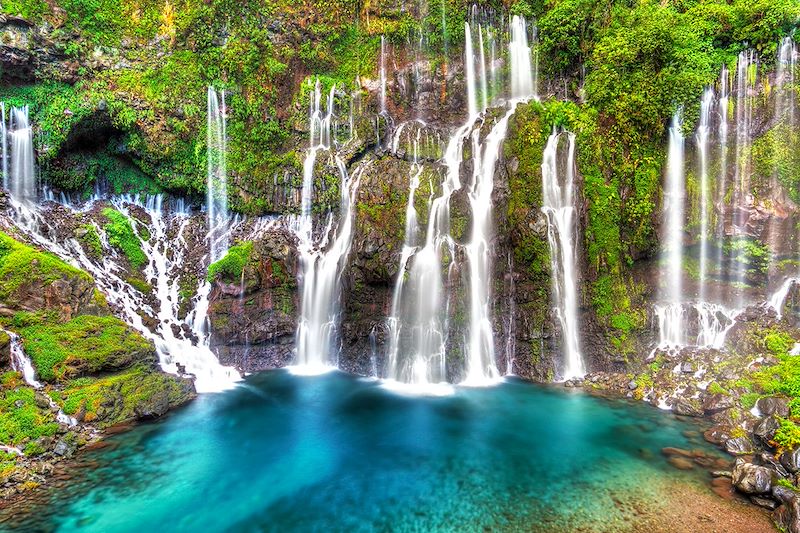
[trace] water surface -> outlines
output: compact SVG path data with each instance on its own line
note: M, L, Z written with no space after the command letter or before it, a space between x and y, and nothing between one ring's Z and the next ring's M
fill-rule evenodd
M283 370L251 376L235 390L204 396L168 418L109 438L110 446L81 454L80 461L89 467L77 470L72 479L40 495L46 502L16 510L4 524L6 528L99 532L212 531L482 531L486 530L569 531L622 519L619 498L630 494L658 506L656 479L679 478L691 483L704 483L701 472L680 472L669 466L659 452L664 446L705 447L682 435L690 426L670 415L641 404L595 398L581 392L511 381L492 388L458 388L447 397L412 397L385 390L378 383L335 372L320 376L295 376Z

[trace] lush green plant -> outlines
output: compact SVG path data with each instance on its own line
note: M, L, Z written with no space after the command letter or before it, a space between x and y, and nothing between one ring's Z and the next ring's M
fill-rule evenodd
M49 382L101 371L108 371L127 367L137 362L154 360L154 349L151 343L116 317L82 315L63 323L47 315L37 315L22 313L14 317L14 324L23 341L24 348L31 359L41 379Z
M105 208L102 212L103 216L109 221L104 227L110 244L118 249L126 256L132 267L139 268L145 265L148 261L146 254L143 252L140 238L134 230L131 221L127 216L112 208Z
M223 258L216 262L211 264L208 269L207 278L210 281L221 279L229 282L238 283L241 281L244 269L250 261L253 248L253 244L250 240L233 246L229 249L227 254Z
M90 283L93 279L85 272L66 263L50 253L42 252L19 242L4 233L0 232L0 300L12 302L19 298L19 290L34 282L46 286L57 280L78 278Z

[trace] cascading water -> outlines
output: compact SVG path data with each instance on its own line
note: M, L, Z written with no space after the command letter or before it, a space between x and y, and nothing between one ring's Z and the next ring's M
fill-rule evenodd
M789 126L795 126L796 102L795 77L798 53L796 44L791 36L786 36L782 41L779 48L776 69L776 118L785 120Z
M758 65L755 50L748 50L740 53L738 57L736 81L736 157L734 177L734 225L738 232L744 232L744 227L747 221L745 207L752 202L752 196L750 190L750 178L752 170L752 157L751 153L752 139L753 97L750 93L756 86ZM736 269L736 283L740 287L745 285L745 268L741 267ZM741 308L744 304L744 291L737 291L737 307Z
M8 145L7 147L8 139L8 135L6 121L6 109L5 102L0 102L0 159L0 168L2 172L2 185L4 189L8 189Z
M302 196L301 214L293 222L293 228L299 240L298 250L301 257L301 310L296 333L296 363L306 372L316 372L336 363L339 333L341 277L351 245L354 221L353 207L361 175L368 163L361 163L350 177L345 165L339 157L334 155L333 159L340 174L341 203L338 227L334 229L333 216L331 215L319 241L315 241L312 214L314 168L319 151L332 149L332 123L334 115L335 84L331 89L327 101L327 110L323 115L320 83L317 79L311 100L309 117L310 129L310 144L304 164L304 178Z
M531 49L528 44L527 27L524 17L516 15L512 18L511 27L511 40L509 46L510 78L510 95L512 99L533 98L538 98L534 81L534 73L532 67L532 58Z
M40 382L36 380L36 373L31 360L24 351L21 339L17 334L10 331L0 329L0 331L8 335L10 340L10 344L11 366L13 370L22 374L24 381L30 386L38 389L43 386Z
M684 138L682 133L681 114L679 110L673 117L669 133L669 141L666 183L664 189L663 221L665 229L664 241L665 245L662 254L664 278L661 282L660 295L662 303L655 308L659 323L660 340L659 347L678 347L684 345L683 335L684 329L682 296L683 242L685 187L684 174Z
M548 224L548 238L553 286L553 296L556 314L562 329L564 358L563 367L558 377L564 380L582 378L586 373L580 350L578 332L578 293L575 215L575 135L571 133L561 133L554 131L549 138L544 151L542 165L543 199L542 212L546 215ZM565 134L568 142L566 164L559 165L559 141Z
M29 119L29 106L11 108L9 135L11 140L10 153L10 167L8 175L8 189L16 202L23 203L30 203L36 200L36 178L32 129Z
M708 249L709 187L708 164L709 140L711 129L711 116L714 99L714 89L708 88L704 93L701 106L700 120L696 134L699 161L700 187L700 238L699 261L699 298L701 302L705 300L707 270L708 270Z
M227 143L226 120L227 112L224 91L218 91L209 86L207 92L207 215L211 262L218 261L228 250L227 231L228 220L227 199Z
M728 174L727 162L728 140L729 83L729 73L727 68L724 64L721 70L719 85L720 89L720 96L717 103L717 111L719 123L717 132L718 136L719 152L719 170L717 191L716 208L719 222L717 226L716 234L718 238L722 238L724 234L724 224L726 209L727 178ZM723 250L722 246L717 246L716 264L721 266L723 258Z
M482 110L478 108L476 64L485 65L483 32L478 40L481 50L476 58L470 24L465 22L465 71L468 115L467 122L455 132L448 143L443 160L446 171L439 197L431 199L424 243L416 244L416 215L414 201L421 168L412 167L406 219L406 234L389 322L390 339L385 376L393 380L420 385L441 382L447 378L446 360L449 298L445 298L442 262L442 250L447 250L451 272L455 259L455 242L450 234L449 205L451 194L461 188L460 176L464 143L469 135L472 139L473 171L471 186L467 192L472 214L470 240L464 247L469 266L469 325L465 347L465 384L483 384L496 380L499 375L495 360L495 350L491 316L491 210L495 168L511 117L520 101L534 97L532 84L516 88L515 98L504 116L496 122L484 140L480 140L480 128L476 127ZM510 50L528 49L528 78L531 70L530 55L524 23L520 18L521 29L510 44ZM486 68L479 68L481 91L486 94ZM515 68L523 69L522 61L518 61Z
M47 216L36 206L30 209L22 208L24 216L18 212L15 223L39 245L91 274L100 290L112 306L120 312L126 323L154 342L161 366L166 372L180 373L180 366L195 377L195 386L198 392L212 392L227 389L241 378L236 370L220 365L210 348L207 328L208 294L211 286L205 281L201 282L194 300L194 309L184 319L180 319L180 269L189 246L184 237L184 231L189 221L188 213L180 211L170 214L163 208L163 196L152 196L141 202L138 197L118 197L111 200L112 206L128 217L131 205L144 210L150 218L149 239L141 238L141 247L149 262L143 271L146 279L152 280L157 309L152 309L144 295L124 278L125 268L120 264L116 253L106 255L100 260L90 259L76 238L60 241L53 237L58 233L47 223ZM154 327L144 323L141 311L156 318ZM95 224L95 228L108 248L103 229ZM75 214L81 210L67 205Z

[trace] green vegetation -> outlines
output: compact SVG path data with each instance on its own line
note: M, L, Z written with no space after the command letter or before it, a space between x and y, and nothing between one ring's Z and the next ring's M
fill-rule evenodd
M97 423L100 427L106 427L135 419L144 416L163 414L163 409L184 403L192 397L191 387L170 376L156 372L141 366L134 366L122 372L101 377L83 377L68 382L62 391L52 391L51 396L68 415L81 415L84 421Z
M19 374L11 372L1 375L2 385L0 392L0 443L15 446L20 446L29 443L42 436L53 436L58 429L58 425L49 409L44 409L37 406L35 398L35 391L24 384ZM6 456L0 458L0 470L9 467L1 463L8 463L10 458ZM36 452L33 447L30 452Z
M216 262L211 264L208 269L207 279L212 282L218 278L231 283L240 283L245 267L249 264L253 250L253 242L247 241L230 247L227 254L223 258Z
M104 226L104 230L107 234L109 243L118 249L126 256L132 267L137 269L145 265L148 261L147 257L143 251L141 245L141 239L134 230L130 219L115 209L109 208L105 208L102 212L108 223Z
M17 302L23 296L24 289L33 285L45 287L58 280L66 280L77 278L88 283L94 281L88 274L66 263L50 253L42 252L17 241L5 233L0 232L0 301L12 303Z
M82 315L63 323L50 316L25 313L18 313L13 320L12 325L22 338L25 350L33 362L40 378L46 382L60 381L82 375L125 368L136 362L154 361L154 350L151 343L116 317Z

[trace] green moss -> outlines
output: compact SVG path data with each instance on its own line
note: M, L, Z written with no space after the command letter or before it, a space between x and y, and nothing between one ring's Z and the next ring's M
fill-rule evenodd
M93 422L102 427L106 427L135 419L151 413L161 404L165 403L171 407L182 404L192 397L192 390L175 378L140 366L136 366L125 371L97 378L90 377L71 380L66 387L53 398L67 414L74 415L81 413L85 422Z
M100 237L94 225L90 224L84 224L78 227L78 239L87 255L95 259L98 259L102 258L103 247Z
M131 277L126 279L126 282L139 292L146 295L152 293L152 288L149 283L140 278L136 277Z
M720 384L716 382L711 382L707 388L707 392L711 394L718 394L727 395L729 394L727 390L723 388Z
M88 373L93 373L124 368L138 362L152 360L154 351L151 343L116 317L110 316L103 317L84 315L62 323L47 316L24 313L15 316L13 324L23 341L24 348L31 359L41 380L50 382L58 381Z
M142 249L140 238L134 230L130 219L115 209L109 208L105 208L102 212L103 216L109 221L104 227L110 244L119 250L126 256L132 267L137 269L143 267L148 261L147 257Z
M19 242L4 233L0 232L0 300L13 303L24 296L24 289L34 284L49 285L58 280L66 280L78 278L86 282L93 282L92 278L85 272L66 263L50 253L42 252Z
M230 247L227 254L223 258L209 266L207 276L208 281L212 281L219 279L233 283L240 283L245 268L250 261L253 250L253 244L250 240Z
M13 446L19 446L32 441L42 436L54 436L59 428L52 411L40 408L36 405L34 389L26 386L19 380L15 386L0 388L0 443ZM25 448L25 453L34 453L39 450L35 448L30 449Z

